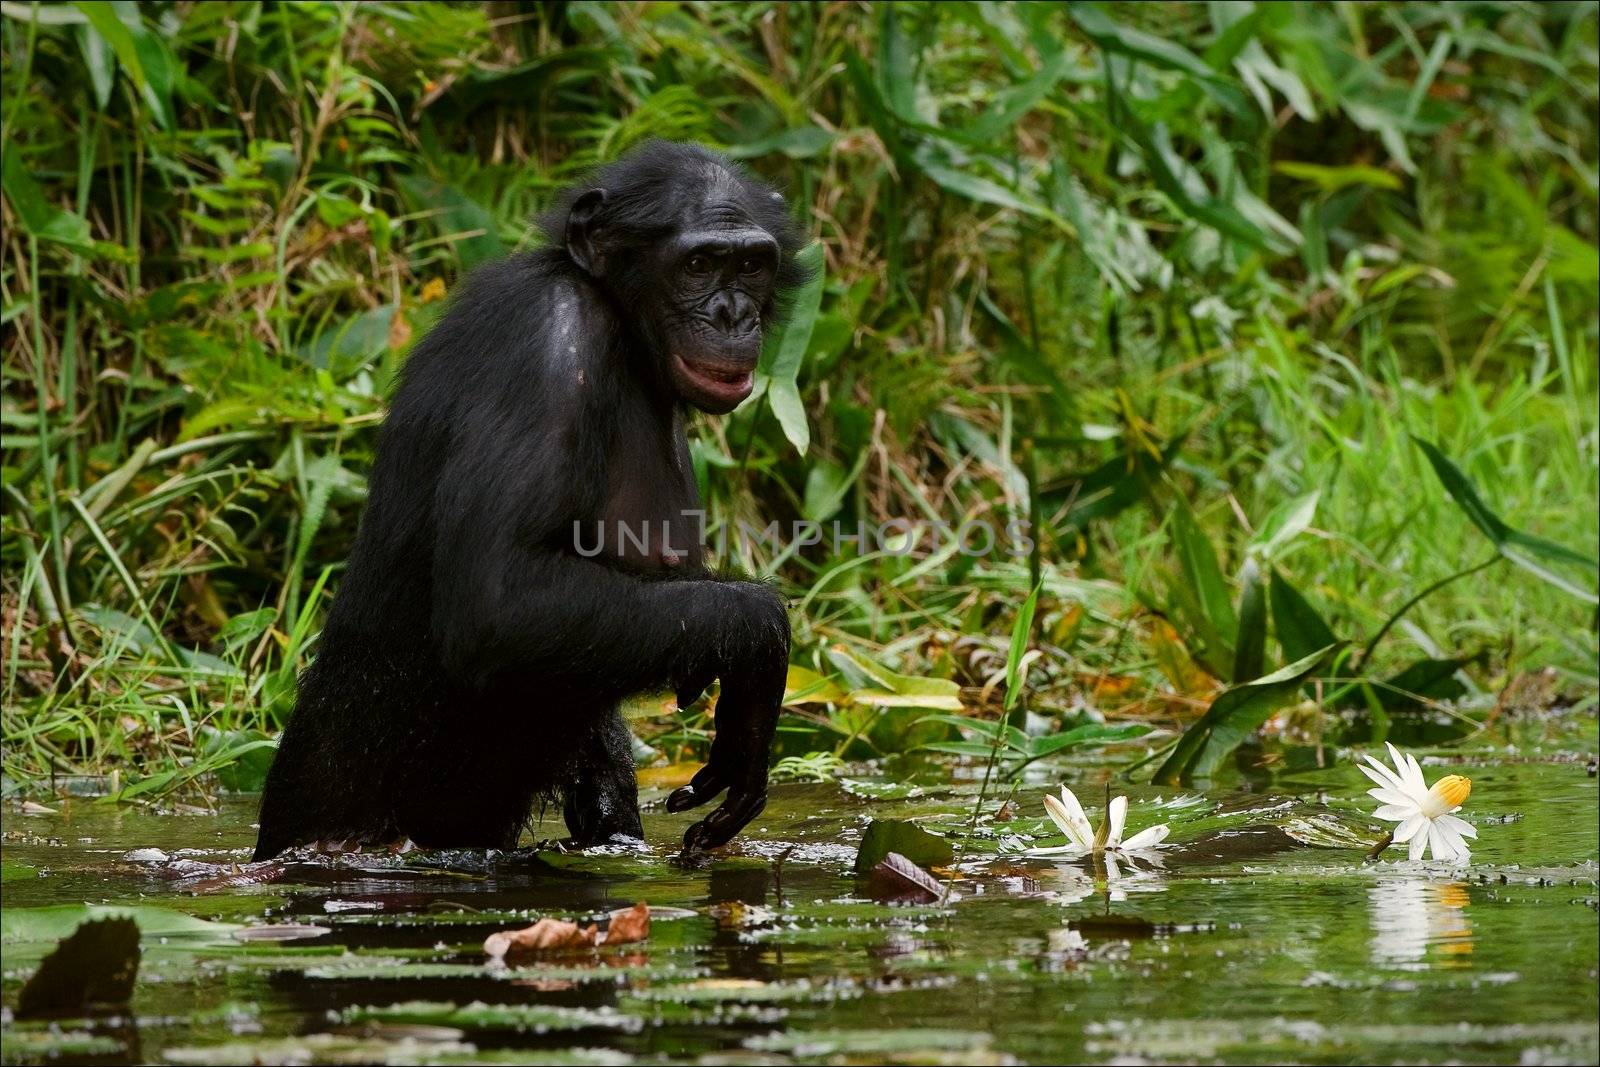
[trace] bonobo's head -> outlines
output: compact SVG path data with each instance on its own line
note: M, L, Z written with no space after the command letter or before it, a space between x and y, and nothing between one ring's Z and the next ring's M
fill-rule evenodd
M764 336L776 323L784 294L805 279L794 258L802 239L780 194L714 152L694 145L655 141L639 147L568 192L544 220L551 241L607 293L651 361L653 377L680 400L713 414L730 412L749 395Z

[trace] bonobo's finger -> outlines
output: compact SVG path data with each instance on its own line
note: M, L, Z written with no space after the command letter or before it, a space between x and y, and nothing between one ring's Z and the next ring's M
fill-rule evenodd
M666 804L667 810L673 814L700 806L713 799L727 788L729 782L716 763L709 763L696 773L689 784L674 791L668 798Z
M704 819L691 826L685 833L684 847L687 852L707 851L725 844L762 812L767 802L766 792L745 793L734 791L725 802Z

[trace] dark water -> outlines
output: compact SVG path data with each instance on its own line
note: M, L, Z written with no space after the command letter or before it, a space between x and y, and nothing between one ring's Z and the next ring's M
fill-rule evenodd
M74 800L53 816L5 815L5 1062L381 1062L408 1063L705 1061L1104 1062L1596 1062L1597 1036L1597 787L1585 761L1488 752L1449 769L1474 779L1465 815L1481 834L1470 867L1408 862L1396 850L1367 865L1362 846L1379 836L1361 776L1347 766L1281 779L1259 792L1185 793L1132 786L1129 833L1159 819L1174 829L1160 864L1095 865L995 855L1033 835L1057 845L1042 817L1043 780L1019 788L1014 820L983 820L942 905L880 903L850 873L856 844L869 818L911 818L955 836L966 833L974 786L925 785L910 797L892 783L864 780L780 786L758 828L725 857L686 865L667 852L692 817L646 811L653 853L380 858L292 868L286 882L192 894L167 865L124 862L126 850L152 847L195 860L242 862L253 840L251 799L227 800L218 816L163 814ZM131 1013L44 1025L10 1018L21 983L89 903L138 908L145 952ZM657 910L649 943L509 968L486 964L483 936L539 918L599 916L640 899ZM240 940L238 926L316 924L329 932L295 942ZM1082 796L1101 796L1096 771L1072 775Z

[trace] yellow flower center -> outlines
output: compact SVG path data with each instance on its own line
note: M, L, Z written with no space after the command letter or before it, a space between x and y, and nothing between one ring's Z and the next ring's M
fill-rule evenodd
M1456 808L1465 802L1471 791L1471 780L1464 776L1451 774L1442 778L1431 787L1430 794L1442 802L1446 811Z

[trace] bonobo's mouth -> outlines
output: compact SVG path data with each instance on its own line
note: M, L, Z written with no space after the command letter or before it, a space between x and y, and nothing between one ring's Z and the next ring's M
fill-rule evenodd
M712 413L721 414L734 410L753 390L754 361L733 363L698 359L691 361L678 354L674 354L674 364L680 379L680 391L691 404Z

